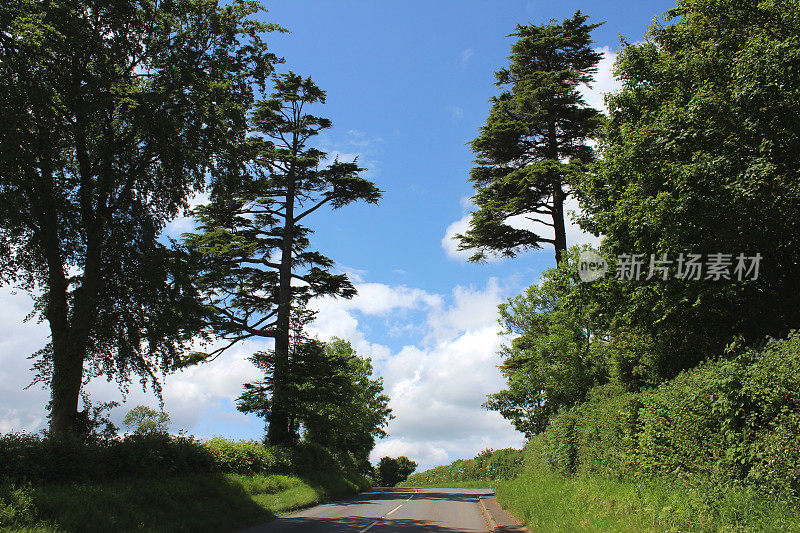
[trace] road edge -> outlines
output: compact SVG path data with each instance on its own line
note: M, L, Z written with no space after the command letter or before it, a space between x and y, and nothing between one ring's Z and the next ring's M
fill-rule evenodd
M484 515L487 519L489 524L490 532L495 533L497 530L497 524L494 518L486 505L485 505L483 496L479 496L478 499L481 510Z

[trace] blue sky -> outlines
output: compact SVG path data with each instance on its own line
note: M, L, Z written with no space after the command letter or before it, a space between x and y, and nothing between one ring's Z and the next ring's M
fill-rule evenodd
M321 148L346 160L356 156L385 194L379 206L350 206L332 213L320 213L311 221L317 231L311 242L352 276L361 294L353 301L318 301L319 318L312 331L322 339L337 336L350 340L362 355L371 357L390 394L395 415L388 438L379 443L374 456L406 454L426 467L474 455L478 450L522 445L522 436L498 415L479 408L486 395L503 387L496 352L502 342L496 322L496 305L536 282L542 271L553 264L553 251L527 252L514 260L477 265L467 263L447 237L465 226L471 192L467 179L473 157L466 143L475 137L489 111L489 98L497 93L493 73L506 64L514 25L567 18L579 8L603 26L594 31L596 46L605 53L596 85L584 91L590 104L600 107L603 93L618 87L609 72L622 35L639 41L654 17L674 5L670 2L388 1L279 0L265 3L269 11L264 20L284 25L292 33L268 37L273 51L287 60L279 68L312 77L328 94L328 103L314 111L333 120L334 128L318 139ZM261 420L237 412L232 404L245 381L259 378L246 356L266 345L255 343L240 346L214 362L165 379L165 408L172 416L174 427L202 437L261 438L263 431ZM0 432L42 429L47 391L21 388L30 381L29 362L23 358L47 342L46 326L20 322L30 309L30 299L0 288ZM113 413L117 422L135 404L157 404L153 395L132 387L125 404ZM95 402L120 398L115 386L100 380L88 387ZM592 241L572 227L568 244ZM175 236L187 228L185 220L173 222L168 231Z

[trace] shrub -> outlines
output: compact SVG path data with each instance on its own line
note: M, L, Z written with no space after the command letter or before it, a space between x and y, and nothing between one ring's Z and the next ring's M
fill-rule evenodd
M525 452L511 448L498 450L485 450L472 459L462 460L457 460L450 464L441 466L411 475L408 479L408 483L415 485L432 485L451 482L490 481L515 478L523 472L525 460Z
M749 350L729 359L709 361L653 389L631 394L612 384L595 389L584 404L560 411L543 435L534 441L552 469L562 474L599 473L620 478L660 476L685 477L725 484L749 484L769 495L788 497L800 495L800 366L800 334L793 332L784 340L769 339L761 350Z
M4 484L0 486L0 528L4 529L9 528L14 526L18 527L30 524L34 522L33 509L33 498L31 494L31 490L29 486L15 487L9 484Z
M188 437L152 432L145 434L134 434L116 439L90 443L68 438L46 438L35 435L11 434L0 437L0 480L12 483L74 482L133 477L147 477L214 472L244 474L268 473L285 474L314 474L322 472L359 473L356 459L347 453L335 455L317 444L303 442L293 447L269 447L257 441L233 441L217 438L204 442Z

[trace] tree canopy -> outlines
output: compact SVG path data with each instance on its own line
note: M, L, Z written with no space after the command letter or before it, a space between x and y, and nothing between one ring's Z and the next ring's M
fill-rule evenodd
M609 340L603 319L597 312L599 307L597 303L598 286L582 284L576 275L575 268L577 251L573 249L560 267L548 269L542 276L542 282L527 289L524 293L510 299L500 306L500 321L511 340L502 347L500 353L503 359L500 369L507 381L507 389L490 395L484 407L497 411L512 422L517 430L529 437L545 430L551 417L564 407L568 407L583 400L590 389L607 381L610 369Z
M195 210L200 224L199 232L185 236L186 247L196 256L200 268L196 282L210 311L212 330L226 342L210 354L219 353L239 341L255 337L275 338L275 349L271 357L271 406L269 412L268 438L272 444L286 443L292 440L289 389L293 316L303 316L307 302L318 296L352 297L356 292L346 275L332 272L333 260L310 248L308 217L324 206L337 209L359 200L375 204L382 193L373 183L361 177L362 168L355 162L333 161L323 166L326 154L309 145L309 140L332 125L330 120L309 114L308 107L325 102L325 93L312 80L290 72L274 77L274 91L269 99L259 101L250 116L251 135L241 148L243 167L232 172L213 189L210 203ZM300 343L305 317L300 319L294 333Z
M0 281L26 289L36 296L35 313L50 323L51 343L38 353L39 378L51 387L51 430L60 434L74 429L82 384L93 376L106 376L126 383L134 373L158 387L157 370L168 371L183 363L182 348L203 325L196 317L195 290L178 253L157 239L165 224L185 207L190 196L235 164L235 146L245 140L245 114L256 90L269 76L277 58L267 50L262 34L280 28L250 18L261 9L257 2L236 0L223 6L211 0L97 2L93 0L44 2L13 0L0 6L4 29L0 34L0 219Z
M335 452L353 454L361 464L366 464L377 438L386 436L385 427L391 417L391 410L388 406L389 398L383 392L382 378L372 378L373 371L370 360L358 356L349 343L340 339L334 339L327 343L314 340L302 340L292 345L285 386L287 403L285 407L290 419L291 436L295 441L302 436L304 440L321 445ZM244 412L253 412L271 422L273 409L275 352L256 352L251 359L258 368L264 371L265 379L260 382L245 384L245 392L238 398L238 409Z
M417 463L404 456L400 456L396 458L388 457L380 458L376 471L376 483L380 486L391 487L406 480L416 469Z
M794 107L800 92L800 78L794 73L800 54L800 9L795 2L719 1L683 1L666 15L675 23L652 26L643 43L625 45L614 68L623 88L608 98L610 120L601 149L603 157L595 172L586 174L581 188L587 215L583 223L590 230L604 235L603 247L609 257L635 253L672 259L668 265L674 275L679 254L720 255L730 268L730 278L693 280L675 278L620 282L606 312L615 315L615 330L637 331L650 345L652 374L667 378L709 356L719 353L736 336L751 344L766 335L781 336L800 325L800 267L796 252L800 241L800 121ZM732 273L738 256L761 257L759 270L741 279Z
M588 17L579 11L559 24L519 25L511 36L519 38L512 47L509 66L496 73L497 84L504 91L493 99L489 117L471 146L477 157L469 178L476 192L472 200L478 209L472 214L468 231L458 237L460 250L475 250L470 260L481 261L493 253L511 257L526 249L538 249L544 244L555 246L556 264L567 249L564 204L578 176L594 158L593 150L587 143L602 122L602 115L598 110L588 107L578 89L581 84L591 84L602 54L591 49L591 31L601 24L586 24ZM538 228L530 229L535 223L545 226L553 237L543 236Z

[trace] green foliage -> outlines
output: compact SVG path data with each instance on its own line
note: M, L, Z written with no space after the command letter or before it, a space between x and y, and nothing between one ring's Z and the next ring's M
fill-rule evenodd
M502 506L524 522L531 531L566 533L578 531L603 533L610 531L637 532L641 531L664 532L684 531L699 532L741 531L746 532L800 532L800 511L792 504L764 499L761 494L746 488L725 488L708 485L694 485L662 479L650 480L621 481L600 476L584 475L564 477L545 468L526 466L526 472L515 479L498 483L496 487L497 499Z
M473 201L478 209L472 214L468 231L459 237L459 249L475 249L471 261L481 261L493 252L512 257L520 251L550 243L556 248L556 264L567 247L563 204L576 177L594 157L592 149L586 143L602 121L600 111L587 107L578 89L579 85L592 83L601 54L592 50L590 32L600 24L585 24L588 17L578 12L560 24L518 25L512 35L519 38L512 48L509 67L496 72L497 84L504 91L492 100L490 115L471 146L477 157L469 178L476 191ZM510 217L532 217L553 228L554 237L547 237L509 222Z
M450 464L440 466L421 472L412 474L404 484L410 486L432 486L451 487L461 483L477 483L481 487L485 487L491 482L506 479L512 479L522 473L526 458L523 451L508 448L500 450L485 450L472 459L457 460Z
M348 341L335 338L323 345L322 354L326 363L316 367L317 378L314 383L305 384L308 390L305 396L309 400L302 421L305 430L304 439L332 450L351 453L366 465L376 439L386 436L385 427L392 416L388 396L384 394L382 378L373 378L373 369L369 358L360 358Z
M312 340L295 343L290 356L286 384L287 408L294 437L298 438L302 429L304 440L341 453L350 452L366 469L369 454L374 447L375 439L386 435L384 429L391 416L391 411L388 407L389 399L383 392L382 378L372 378L373 371L370 360L359 357L348 342L335 338L327 343ZM254 412L270 420L274 385L274 352L258 352L251 359L267 378L259 383L245 385L245 392L238 398L237 407L244 412Z
M303 443L290 447L268 446L256 441L232 441L216 438L203 442L190 437L177 437L162 433L131 434L121 439L86 444L73 438L52 437L44 438L35 435L9 434L0 438L0 470L4 479L16 484L28 481L36 484L49 483L83 482L136 477L153 477L199 473L263 474L267 473L298 474L329 472L358 475L362 466L360 460L346 452L333 452L315 443Z
M711 482L724 486L748 485L770 497L793 498L800 496L800 456L796 439L800 410L800 334L792 333L786 340L768 340L762 350L747 350L732 358L707 362L652 390L630 393L610 385L595 390L587 402L559 413L543 436L543 454L556 471L564 474L589 473L625 479L655 476Z
M199 233L185 234L185 246L196 260L197 270L196 282L211 314L211 328L225 343L207 355L217 355L240 341L254 337L275 338L275 348L271 353L255 355L255 362L268 374L260 389L269 389L269 399L250 409L261 413L269 423L267 437L271 444L289 444L298 437L296 405L304 402L292 395L297 392L291 359L306 350L315 351L312 343L307 343L302 327L314 317L305 306L311 299L322 296L351 298L356 292L346 275L332 273L333 260L310 248L308 217L322 207L337 209L357 201L376 204L383 193L371 182L359 175L364 170L355 162L334 162L322 167L326 154L308 145L311 139L332 126L331 120L308 114L308 107L325 102L325 93L311 80L290 72L274 78L274 91L269 98L256 103L249 120L250 134L240 148L238 166L214 186L210 204L198 207L194 213L200 224Z
M83 379L102 375L126 385L133 374L155 383L156 370L170 371L181 362L181 351L202 327L195 289L188 281L182 255L157 240L162 227L185 207L191 195L205 186L206 176L218 177L230 163L233 146L244 139L245 112L253 100L254 89L263 84L277 58L267 51L262 34L280 28L250 18L261 9L257 1L239 0L223 5L207 0L160 2L145 0L58 2L16 0L0 5L4 37L0 52L0 177L0 283L13 283L36 297L34 313L50 323L51 342L37 353L38 379L51 387L51 430L76 433L78 422L77 406Z
M484 407L497 411L514 424L515 428L529 437L544 430L557 411L583 400L591 388L608 380L609 370L608 340L604 332L596 301L600 283L589 285L578 281L575 268L578 250L574 248L558 268L546 270L540 284L531 286L525 293L509 300L500 306L500 321L507 335L513 335L511 342L503 346L500 353L504 360L500 368L507 381L507 388L490 396Z
M31 486L16 486L6 483L0 486L0 528L4 529L13 527L18 528L32 524L35 520L33 513L33 500Z
M631 332L649 340L649 356L631 360L630 368L651 382L667 379L711 356L720 354L731 338L741 336L750 344L766 335L781 336L800 325L800 264L796 261L800 232L800 118L795 111L800 92L800 39L800 6L795 1L683 0L666 15L669 25L654 24L643 43L626 44L614 68L623 89L607 97L610 119L601 151L603 157L595 172L587 173L579 187L586 216L581 225L604 236L603 247L611 258L623 253L668 255L674 262L681 253L702 254L720 253L749 256L762 255L758 279L686 281L672 278L618 283L618 296L604 308L614 319L614 332Z
M400 456L396 458L386 457L381 458L375 471L375 483L380 486L387 487L392 487L405 480L413 473L417 466L417 463L410 460L404 456Z
M137 406L127 413L123 420L123 424L128 427L133 428L133 433L140 435L159 434L165 434L168 432L170 417L165 411L156 411L146 406Z

